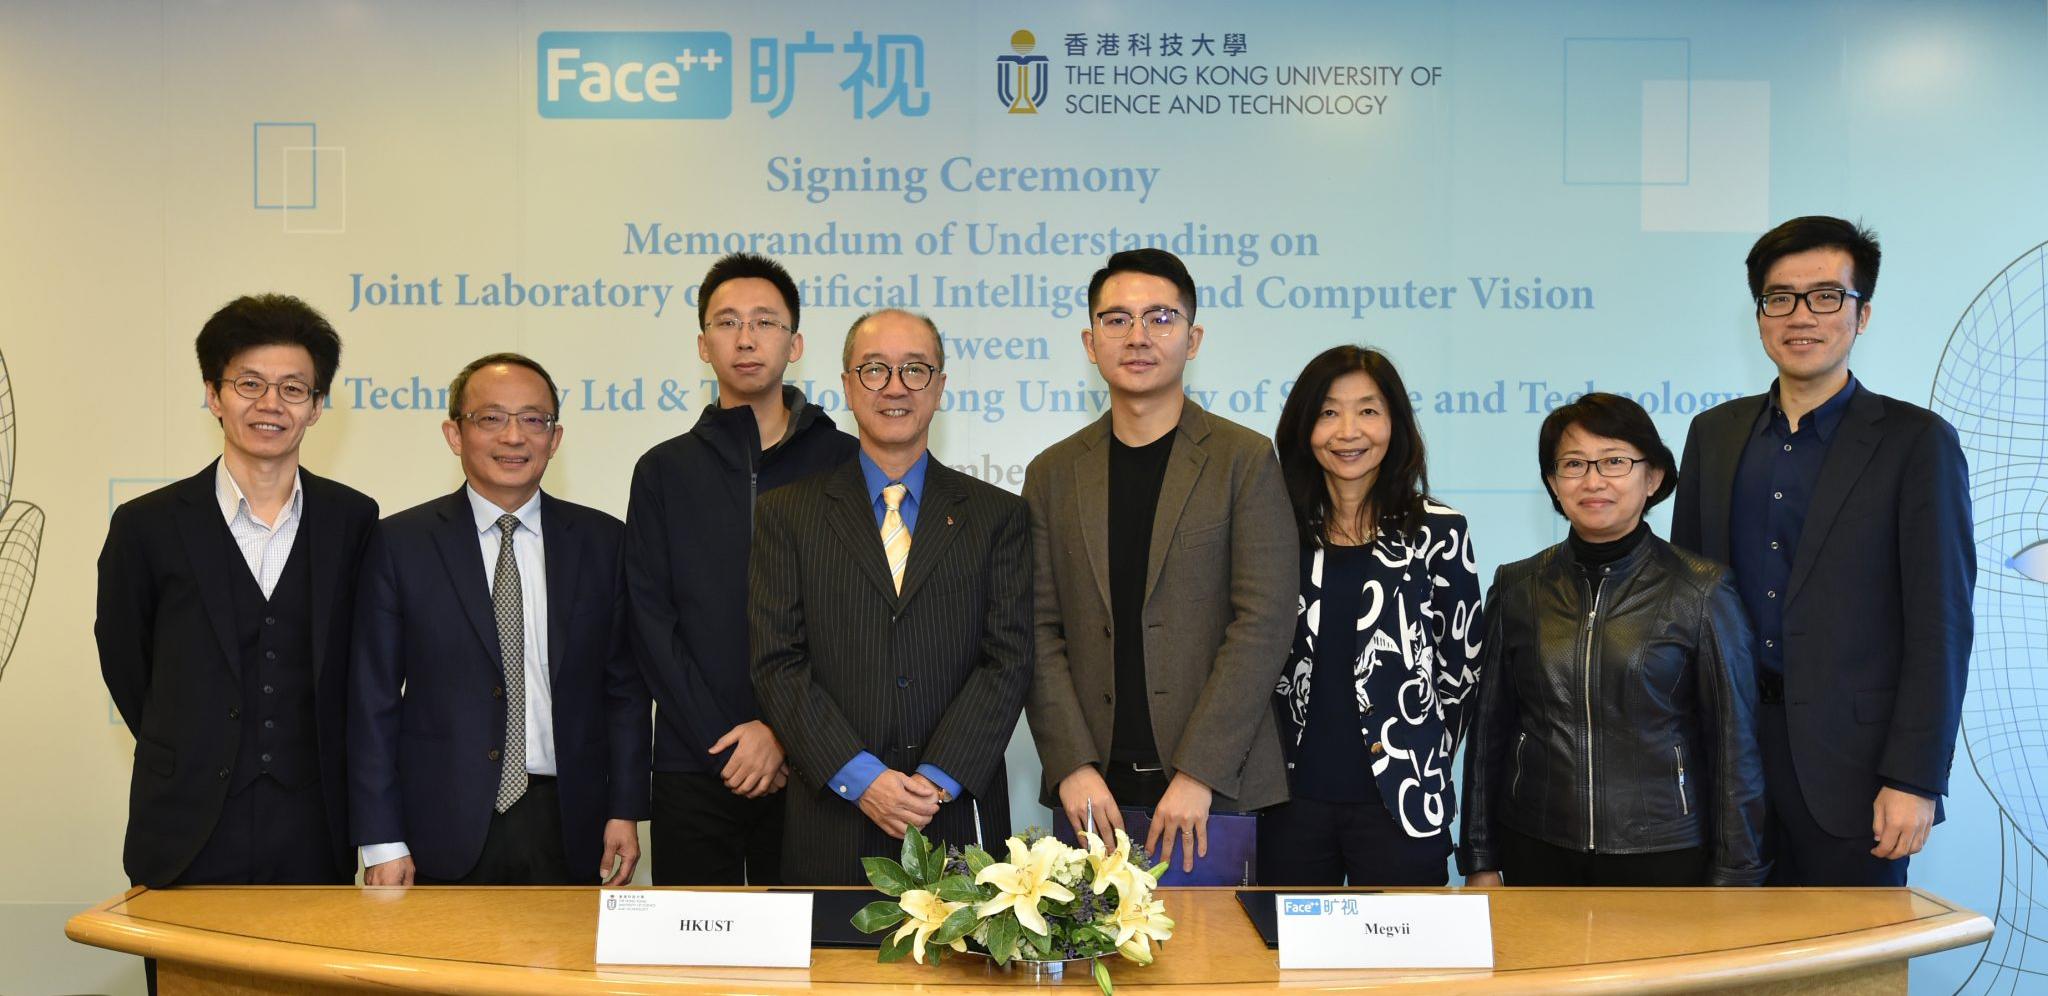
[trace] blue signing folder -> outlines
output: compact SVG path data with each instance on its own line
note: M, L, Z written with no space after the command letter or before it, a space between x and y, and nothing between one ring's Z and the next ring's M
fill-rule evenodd
M1180 842L1175 843L1171 868L1159 882L1164 886L1239 886L1256 884L1256 815L1248 813L1211 813L1207 823L1208 851L1206 857L1198 857L1192 872L1184 871ZM1124 827L1135 849L1143 846L1150 822L1149 812L1143 808L1120 807ZM1078 837L1062 812L1054 811L1054 834L1062 840L1079 847ZM1097 832L1108 841L1113 841L1113 835L1102 821L1098 821Z

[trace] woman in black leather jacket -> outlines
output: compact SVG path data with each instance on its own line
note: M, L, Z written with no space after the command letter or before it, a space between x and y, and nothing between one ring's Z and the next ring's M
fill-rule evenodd
M1625 397L1596 392L1551 413L1539 434L1539 460L1554 506L1572 523L1568 541L1498 570L1487 601L1481 687L1464 772L1465 813L1458 865L1471 885L1760 885L1769 869L1759 850L1765 800L1753 720L1756 697L1750 629L1725 567L1673 547L1650 532L1642 516L1676 488L1676 463L1644 409Z

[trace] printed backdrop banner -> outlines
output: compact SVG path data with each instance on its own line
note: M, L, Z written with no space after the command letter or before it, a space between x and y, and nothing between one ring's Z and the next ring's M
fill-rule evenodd
M556 494L622 514L635 458L691 425L716 392L694 349L701 274L720 254L744 249L781 258L800 279L808 350L790 378L851 429L837 358L849 321L882 305L928 313L946 335L948 378L932 442L939 460L1015 491L1031 456L1104 412L1107 393L1081 350L1087 279L1113 250L1158 245L1185 258L1200 287L1197 320L1208 330L1187 388L1208 409L1268 434L1304 361L1334 343L1374 344L1402 367L1426 433L1434 494L1470 515L1483 573L1562 538L1532 452L1543 414L1591 388L1630 394L1677 447L1694 412L1769 384L1741 262L1758 233L1795 214L1857 217L1881 233L1887 262L1853 368L1871 389L1942 409L1970 446L1980 522L1979 649L1948 820L1913 866L1913 882L2002 917L1996 941L1915 965L1918 986L2003 990L2036 969L2009 924L2026 919L2044 806L2032 769L2048 728L2029 691L2048 662L2042 444L2048 337L2039 246L2048 236L2048 13L2040 3L1631 3L969 4L307 3L10 4L0 8L0 348L5 354L0 613L0 751L5 799L0 990L138 986L132 962L62 944L62 917L117 890L131 741L102 691L91 638L94 562L112 506L199 468L220 449L193 363L192 338L208 313L243 292L293 292L323 310L344 334L344 362L305 463L371 493L391 512L449 491L460 477L438 431L452 373L483 352L518 349L548 365L561 387L565 443L547 481ZM1021 729L1009 751L1020 822L1036 821L1037 762Z

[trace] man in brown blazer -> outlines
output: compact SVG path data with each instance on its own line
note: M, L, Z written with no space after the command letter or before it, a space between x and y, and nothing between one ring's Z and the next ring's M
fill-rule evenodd
M1090 324L1081 341L1110 388L1111 412L1033 459L1025 483L1036 557L1035 634L1038 664L1026 713L1044 768L1046 801L1079 827L1089 813L1120 827L1119 804L1152 809L1146 848L1168 861L1178 840L1185 871L1208 850L1207 819L1211 811L1248 811L1286 801L1287 784L1269 698L1287 654L1294 625L1298 563L1290 508L1272 443L1264 436L1203 410L1183 392L1183 372L1202 344L1193 282L1178 257L1158 249L1139 249L1114 254L1089 284Z

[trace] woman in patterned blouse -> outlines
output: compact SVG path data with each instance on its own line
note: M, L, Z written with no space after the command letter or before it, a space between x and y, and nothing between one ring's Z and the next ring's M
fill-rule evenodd
M1288 763L1291 801L1262 813L1258 842L1260 882L1281 885L1443 885L1453 842L1448 830L1457 809L1450 769L1463 726L1463 710L1479 677L1480 593L1466 520L1459 512L1428 499L1424 448L1405 386L1386 355L1347 344L1311 359L1286 401L1275 437L1302 544L1296 640L1275 692L1275 708Z

